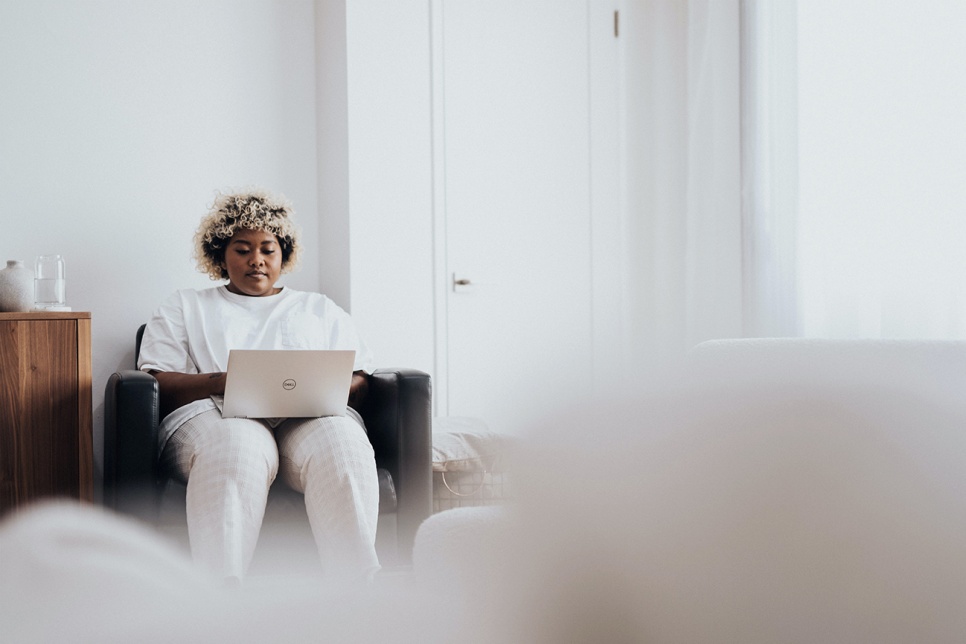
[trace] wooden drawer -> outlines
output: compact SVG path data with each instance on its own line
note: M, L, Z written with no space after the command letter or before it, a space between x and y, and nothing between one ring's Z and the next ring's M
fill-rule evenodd
M93 500L93 480L90 313L50 313L33 312L29 313L0 313L0 514L39 498L65 496L89 501Z

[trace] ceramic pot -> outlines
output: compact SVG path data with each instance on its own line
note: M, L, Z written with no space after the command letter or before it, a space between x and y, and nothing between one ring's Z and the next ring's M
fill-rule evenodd
M33 309L34 291L34 276L33 271L25 267L21 260L8 260L6 267L0 271L0 312L25 312Z

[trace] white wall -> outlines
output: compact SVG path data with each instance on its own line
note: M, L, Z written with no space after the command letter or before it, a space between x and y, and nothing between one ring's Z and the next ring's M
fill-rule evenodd
M166 294L180 287L207 287L213 283L195 270L190 256L192 231L212 200L215 190L257 184L285 194L295 203L307 247L301 271L282 280L296 288L319 289L315 114L314 12L312 0L179 0L130 2L126 0L3 0L0 4L0 208L0 259L32 259L38 254L61 253L67 258L68 302L75 310L92 311L96 468L102 461L103 388L110 372L133 363L133 332Z
M346 3L348 87L348 191L350 206L350 269L352 314L382 365L414 367L433 374L434 339L432 146L430 34L429 2L425 0L355 0Z
M322 287L349 309L374 352L379 366L416 368L434 374L434 297L431 104L429 1L418 0L317 0L318 48L318 140L320 167L319 186L322 245Z
M961 0L880 3L869 0L812 0L798 3L798 18L799 264L804 332L809 336L966 339L966 253L966 128L962 127L966 104L966 42L962 37L966 6Z
M316 100L319 226L320 240L320 277L322 291L351 311L351 289L349 275L349 256L350 216L348 186L348 87L346 15L345 0L315 0L316 44Z

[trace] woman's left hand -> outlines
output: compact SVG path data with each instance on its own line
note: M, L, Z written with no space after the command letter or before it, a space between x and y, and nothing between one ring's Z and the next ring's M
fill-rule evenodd
M357 411L361 413L361 408L369 388L368 374L364 371L356 371L353 374L349 392L348 405Z

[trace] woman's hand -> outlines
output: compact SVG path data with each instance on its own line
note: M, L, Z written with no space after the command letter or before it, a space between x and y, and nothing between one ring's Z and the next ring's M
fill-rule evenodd
M355 371L353 374L349 394L348 405L357 411L361 413L362 405L368 391L369 386L368 375L365 371Z
M187 374L175 372L149 371L157 379L159 387L160 419L176 409L197 400L201 400L216 394L223 395L225 387L226 373L222 372L201 374Z

